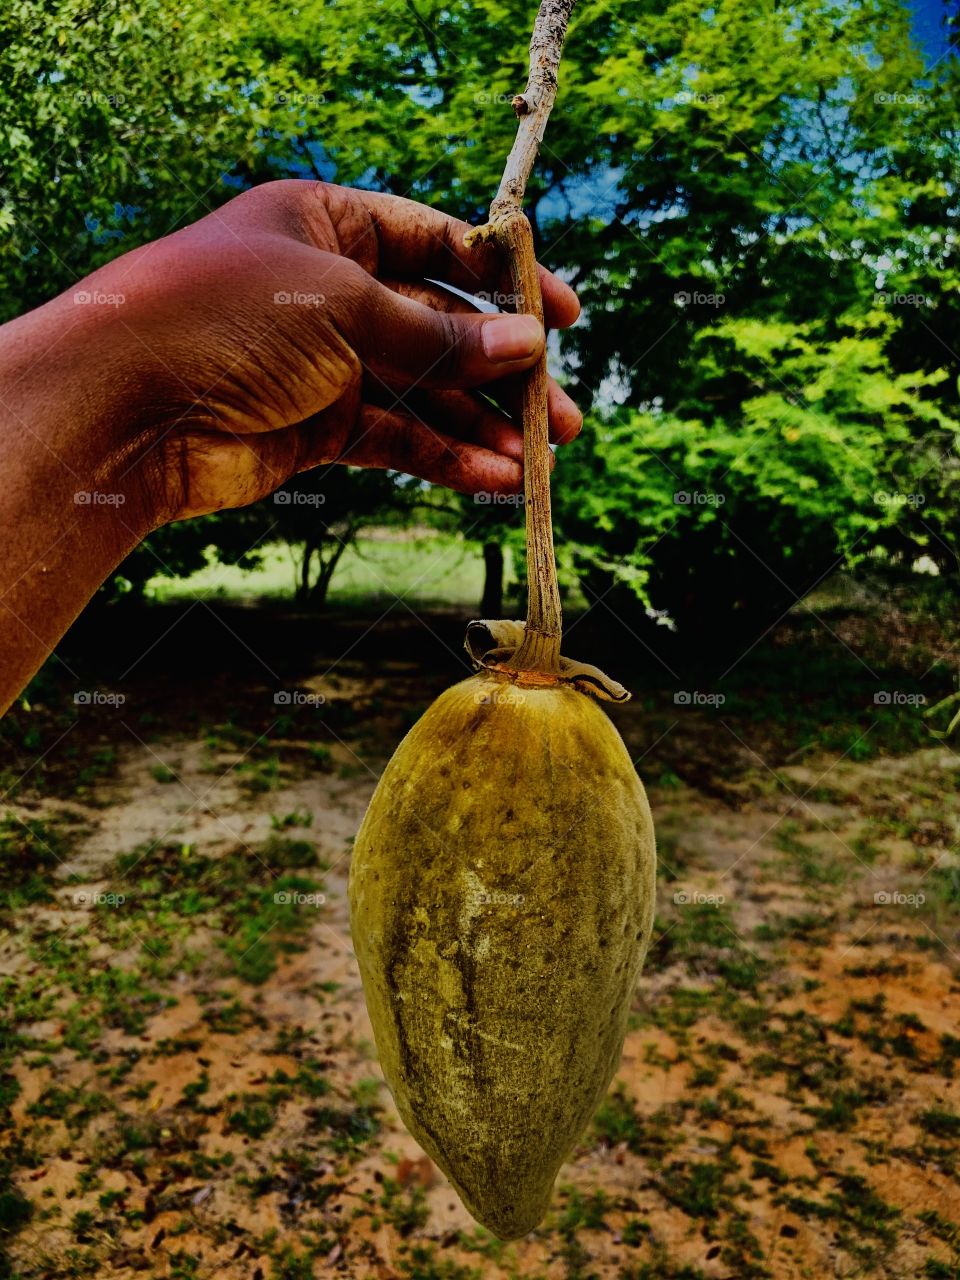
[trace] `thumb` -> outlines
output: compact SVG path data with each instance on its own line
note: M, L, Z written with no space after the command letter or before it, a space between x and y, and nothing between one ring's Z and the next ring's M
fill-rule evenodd
M544 327L534 315L500 315L442 312L403 296L369 276L369 285L349 313L340 315L338 325L369 372L400 388L470 388L531 368L543 352L545 341Z

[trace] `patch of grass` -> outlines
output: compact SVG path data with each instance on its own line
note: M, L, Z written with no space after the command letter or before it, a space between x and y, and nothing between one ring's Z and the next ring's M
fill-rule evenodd
M306 1059L298 1064L296 1075L292 1077L282 1070L275 1072L269 1080L274 1090L274 1096L289 1096L296 1092L301 1092L310 1098L319 1098L329 1094L331 1090L330 1082L319 1063L312 1059Z
M424 529L397 536L373 530L361 535L344 553L330 587L329 604L342 606L360 604L366 608L395 601L394 591L414 607L433 604L474 606L481 597L483 584L483 564L475 546L457 534ZM292 599L295 577L293 563L285 543L267 544L252 568L219 563L211 553L206 567L183 579L158 575L147 584L147 594L158 601L193 599L199 594L230 600ZM431 568L425 575L425 564Z
M825 1105L812 1104L803 1109L817 1119L819 1127L834 1129L840 1131L848 1131L857 1123L859 1110L873 1099L858 1087L837 1087L827 1091L827 1100Z
M62 1120L72 1137L78 1137L94 1117L111 1112L115 1106L105 1094L88 1090L81 1086L67 1088L51 1085L27 1108L27 1114L34 1117Z
M955 909L960 907L960 866L938 866L930 870L924 878L923 889L927 899L935 908L946 909Z
M684 1109L682 1104L663 1107L645 1118L640 1115L623 1087L618 1085L601 1104L594 1117L593 1129L600 1141L611 1147L624 1143L631 1152L657 1162L662 1161L680 1140L678 1125Z
M947 1264L932 1257L925 1260L922 1274L925 1280L957 1280L960 1275L960 1265Z
M772 839L778 849L789 856L786 860L788 868L795 872L802 883L813 886L836 885L846 879L847 869L841 861L828 851L798 837L801 833L808 834L807 829L796 821L784 819L777 828Z
M315 876L295 872L321 869L321 861L314 842L274 833L257 849L239 848L215 857L203 855L190 844L140 847L116 860L115 877L118 882L133 885L132 906L124 909L123 928L136 930L156 957L169 953L175 939L187 937L196 924L205 924L218 935L218 945L236 974L253 985L261 985L274 972L280 955L303 948L303 939L317 918L323 885ZM177 953L167 967L184 964L182 953Z
M763 959L751 949L738 931L728 906L699 903L678 905L676 918L669 927L658 921L648 963L662 969L674 963L682 963L688 972L699 977L706 973L713 973L729 986L739 991L755 991L768 967Z
M618 1085L612 1092L608 1094L597 1110L593 1120L593 1128L600 1141L611 1147L624 1143L633 1151L639 1143L641 1136L641 1126L632 1101L628 1096L623 1086Z
M315 843L305 838L296 839L272 833L259 847L258 852L260 859L268 865L272 871L301 869L317 867L326 870L326 865L321 859Z
M917 1215L919 1220L939 1239L951 1247L960 1255L960 1223L946 1218L934 1210L924 1210Z
M884 957L878 961L865 964L846 966L843 972L851 977L860 978L902 977L908 973L909 967L905 961L893 961Z
M16 1167L14 1161L5 1156L0 1162L0 1240L10 1237L23 1227L31 1218L33 1211L32 1205L15 1184L13 1178ZM0 1275L3 1274L4 1259L0 1253Z
M373 1139L379 1131L379 1108L368 1105L357 1106L351 1109L325 1105L308 1110L308 1114L312 1128L324 1135L334 1151L341 1155L357 1150Z
M828 1192L823 1201L813 1201L800 1196L785 1194L777 1201L801 1217L836 1221L840 1226L838 1237L840 1242L864 1259L873 1256L869 1251L863 1252L860 1239L874 1237L886 1245L892 1244L896 1237L894 1224L901 1216L901 1210L882 1201L862 1175L848 1174L832 1175L836 1188Z
M242 789L252 796L276 790L284 783L284 777L279 755L272 754L260 759L246 759L234 768L233 773Z
M76 794L80 797L86 797L89 788L93 787L96 783L115 774L117 762L117 751L112 745L94 750L76 770L75 777ZM72 746L64 751L65 758L76 755L78 762L82 757L79 749Z
M272 830L280 831L295 827L309 828L312 824L313 818L312 813L304 807L300 807L280 817L271 814L270 821Z
M413 1231L426 1225L429 1214L424 1188L415 1184L404 1188L395 1180L385 1176L383 1183L383 1190L379 1201L379 1205L388 1221L393 1225L401 1237L409 1236Z
M737 1166L728 1153L721 1153L715 1161L674 1162L664 1169L664 1175L658 1184L661 1195L689 1216L697 1218L714 1218L723 1208L729 1208L735 1191L730 1179Z
M316 910L301 903L298 899L316 896L317 883L304 877L285 875L248 904L247 913L236 919L233 933L221 943L238 976L252 985L262 985L275 972L279 953L298 950L298 936L308 930L311 923L310 912Z
M946 1139L953 1139L960 1138L960 1114L943 1108L931 1108L920 1113L917 1117L917 1123L925 1132L933 1136Z
M228 1116L227 1123L230 1130L241 1133L253 1139L263 1138L272 1129L276 1121L276 1111L274 1106L264 1098L253 1094L243 1094L239 1100L239 1104Z
M604 1229L606 1223L606 1215L612 1211L615 1206L610 1197L603 1191L599 1190L589 1194L584 1194L575 1189L570 1189L566 1204L556 1223L557 1232L570 1243L580 1231Z
M202 1017L204 1022L212 1032L224 1034L238 1034L252 1025L257 1025L266 1030L269 1024L267 1019L255 1009L236 998L232 999L222 993L211 993L204 996L200 1002L206 1004Z
M759 942L775 942L787 939L800 940L811 944L825 940L835 928L836 913L831 911L823 912L809 911L794 915L775 916L755 928L753 936Z
M828 1202L836 1204L841 1209L841 1215L862 1233L875 1234L890 1242L895 1238L891 1224L902 1215L900 1209L889 1205L876 1194L864 1177L853 1174L844 1174L837 1178L837 1191L828 1195Z
M782 1169L766 1160L756 1159L752 1162L751 1178L755 1180L766 1180L775 1186L783 1186L789 1184L789 1179Z
M955 1074L956 1065L960 1060L960 1038L944 1032L940 1039L940 1050L934 1068L951 1080Z
M314 1264L317 1255L316 1251L299 1252L291 1246L286 1246L272 1260L271 1265L270 1280L314 1280L315 1273Z
M784 1072L788 1097L800 1102L810 1091L822 1098L830 1090L847 1081L850 1076L846 1047L831 1042L825 1025L804 1009L787 1014L769 1009L764 1020L752 1017L749 1024L741 1023L741 1028L748 1038L760 1043L763 1047L750 1064L753 1071L761 1076Z
M469 1267L437 1254L436 1246L430 1245L414 1245L410 1251L398 1260L399 1273L408 1280L481 1280L482 1272L478 1269Z
M637 1247L644 1243L650 1236L652 1229L651 1224L646 1219L631 1218L625 1224L621 1232L622 1242L629 1247Z
M68 856L65 839L60 831L50 823L34 818L22 819L9 812L0 822L0 913L11 912L38 903L52 901L52 878L56 870Z

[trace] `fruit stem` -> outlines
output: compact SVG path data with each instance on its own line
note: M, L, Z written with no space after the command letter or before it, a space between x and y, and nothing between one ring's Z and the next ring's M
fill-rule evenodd
M516 310L535 315L543 323L543 307L531 225L520 207L557 92L557 76L566 30L575 0L542 0L531 37L528 83L522 95L516 95L511 103L520 124L496 196L491 204L488 223L467 233L467 244L492 238L506 253L512 279ZM546 352L523 380L522 419L524 442L524 483L528 584L527 620L523 640L505 667L511 671L537 671L553 675L559 671L562 618L553 540L550 493L550 463Z
M552 530L546 352L524 379L522 395L525 518L526 526L528 595L526 627L523 641L511 659L510 666L518 671L537 670L552 673L559 670L562 617ZM543 308L530 223L524 214L518 210L506 215L497 236L507 242L517 307L543 321Z

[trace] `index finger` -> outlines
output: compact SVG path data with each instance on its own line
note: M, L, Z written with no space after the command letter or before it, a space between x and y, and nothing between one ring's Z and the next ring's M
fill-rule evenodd
M501 251L491 241L467 247L463 240L471 225L436 209L402 197L304 179L285 179L252 188L226 206L234 223L252 217L261 228L266 223L329 252L332 238L339 242L340 252L356 261L373 275L420 280L433 277L471 293L495 297L497 290L509 291L510 285ZM579 317L580 305L574 291L554 274L538 264L545 323L548 328L568 328ZM222 209L211 215L222 223L227 215Z
M362 200L374 222L379 243L381 270L407 276L439 278L473 294L485 292L504 282L503 257L496 245L488 241L466 247L464 237L471 229L470 224L438 210L401 197L386 194L355 191L355 195ZM547 327L565 328L574 323L580 312L580 304L573 290L554 274L538 264Z

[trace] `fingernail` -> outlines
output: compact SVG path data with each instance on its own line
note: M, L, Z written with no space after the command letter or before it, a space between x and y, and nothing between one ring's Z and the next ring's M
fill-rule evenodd
M482 326L482 345L487 358L494 362L504 362L521 359L529 356L538 350L544 339L543 328L535 317L527 315L501 316L488 321Z

